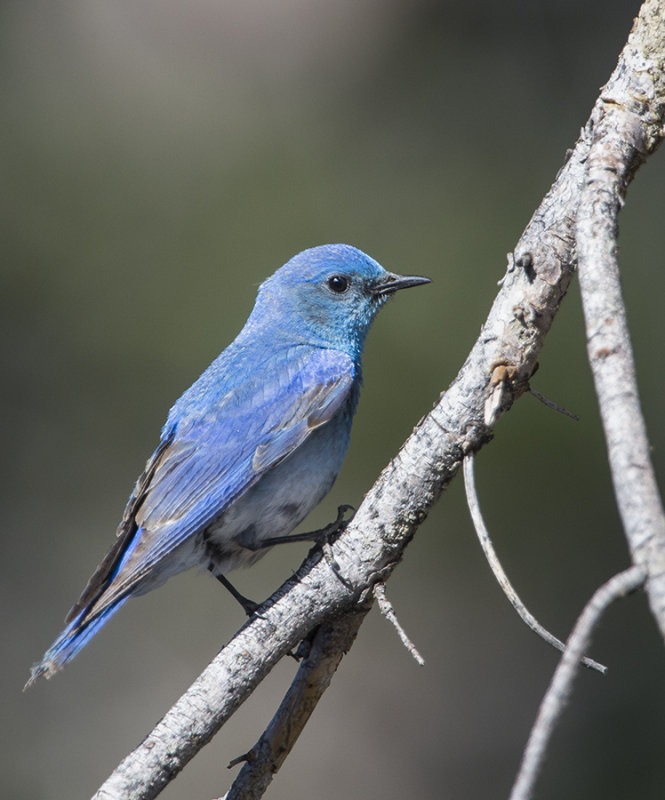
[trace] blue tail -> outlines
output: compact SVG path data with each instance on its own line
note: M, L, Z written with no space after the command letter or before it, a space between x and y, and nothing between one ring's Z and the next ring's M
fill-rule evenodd
M86 608L69 623L45 654L40 662L33 664L30 677L25 685L24 690L31 686L39 677L43 676L48 679L77 655L79 651L83 648L108 620L129 598L128 594L107 608L99 615L85 619L90 610Z

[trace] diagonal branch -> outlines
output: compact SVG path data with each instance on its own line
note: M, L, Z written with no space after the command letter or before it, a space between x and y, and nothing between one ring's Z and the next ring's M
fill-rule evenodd
M371 598L358 605L350 612L322 625L315 634L308 655L303 660L291 685L270 724L255 746L243 759L245 763L223 800L259 800L288 755L332 678L344 655L351 647L361 624L372 605Z
M529 253L529 269L514 269L507 277L477 341L459 375L431 413L424 418L390 464L385 469L348 526L332 548L343 582L318 553L311 554L293 578L285 583L228 644L132 754L125 759L97 793L96 800L131 797L137 800L155 797L204 744L208 742L282 656L325 619L351 609L363 591L388 577L432 504L455 475L466 452L477 449L491 438L491 426L525 389L547 331L571 278L573 210L556 199L574 195L581 182L586 149L582 142L578 155L573 155L522 238L518 253ZM492 397L490 413L486 414L486 398Z
M127 798L142 800L155 797L220 728L282 656L315 627L350 610L375 582L387 579L434 502L456 474L466 453L475 451L490 440L495 422L526 389L545 337L572 278L575 259L576 213L592 142L587 131L581 137L519 241L500 290L475 345L455 380L379 477L346 530L332 546L339 573L317 551L310 555L293 578L286 582L226 646L146 738L118 767L94 796L99 800ZM608 97L634 67L626 50L660 48L661 67L665 52L662 46L662 11L656 0L650 0L604 92ZM643 155L653 151L665 114L660 95L647 86L653 72L641 73L645 88L642 105L634 110L635 120L648 144ZM660 14L660 30L651 22Z

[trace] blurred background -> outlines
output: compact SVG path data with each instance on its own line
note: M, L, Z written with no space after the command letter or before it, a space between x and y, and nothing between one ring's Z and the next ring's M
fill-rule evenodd
M5 644L1 687L5 736L0 773L6 797L59 800L89 796L171 705L243 622L241 610L210 576L189 573L127 606L63 673L21 694L28 670L62 628L62 619L109 545L136 476L154 447L169 406L239 330L250 310L258 283L298 250L339 240L360 246L391 270L431 275L433 285L398 296L377 320L366 347L364 390L344 471L332 492L305 524L309 530L333 519L338 503L358 504L378 473L461 366L488 311L510 251L574 142L627 37L639 3L614 0L477 0L463 4L422 0L284 0L280 2L5 0L0 11L0 46L3 250L1 267L3 498L1 609ZM521 624L495 585L471 530L460 480L456 480L422 527L387 589L402 622L427 661L419 668L375 611L268 794L269 798L505 798L557 656ZM573 284L542 355L535 387L582 417L578 424L525 396L497 426L495 440L477 458L477 482L486 520L515 586L542 623L563 638L597 585L629 563L615 507L585 350L577 284ZM539 783L539 797L662 798L665 781L665 652L642 595L609 610L590 653L611 667L607 678L581 673ZM620 256L643 399L658 474L664 470L665 428L661 421L665 379L661 302L665 288L664 153L659 153L639 172L621 216ZM225 793L234 774L225 764L255 744L297 667L288 658L162 796L211 799ZM300 563L307 547L274 550L252 571L234 573L237 587L256 600L266 598Z

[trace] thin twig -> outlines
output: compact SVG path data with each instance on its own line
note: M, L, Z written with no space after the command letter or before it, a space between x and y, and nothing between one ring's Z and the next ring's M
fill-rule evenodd
M474 463L474 453L468 453L464 460L463 470L467 502L476 533L486 558L495 577L507 598L520 617L532 630L549 644L562 652L566 649L564 643L546 630L526 608L510 582L498 558L482 516L475 486ZM607 667L586 656L581 659L584 666L597 671L603 674L607 671Z
M570 695L578 663L584 650L588 645L592 632L605 611L611 603L642 586L645 579L645 573L640 567L634 566L613 577L596 591L578 619L540 707L538 715L530 734L518 775L511 793L510 800L527 800L531 795L542 764L543 758L554 728Z
M579 416L560 405L554 401L551 400L530 385L529 392L541 402L548 407L576 421L579 421Z
M423 658L399 622L393 607L386 594L385 585L382 581L374 585L373 589L373 593L381 612L386 618L395 628L404 646L420 666L424 666L425 662Z

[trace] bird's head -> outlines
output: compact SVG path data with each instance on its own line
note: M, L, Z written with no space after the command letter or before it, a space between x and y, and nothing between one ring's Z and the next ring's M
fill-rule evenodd
M366 254L354 247L343 244L333 244L306 249L292 258L261 285L251 321L290 333L293 341L301 341L342 350L355 358L359 357L371 322L379 309L397 290L430 282L428 278L417 276L403 276L390 273Z

